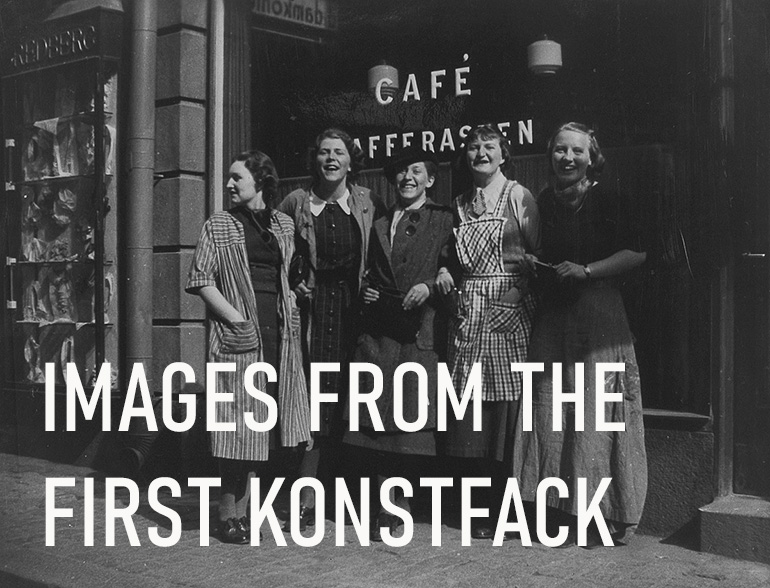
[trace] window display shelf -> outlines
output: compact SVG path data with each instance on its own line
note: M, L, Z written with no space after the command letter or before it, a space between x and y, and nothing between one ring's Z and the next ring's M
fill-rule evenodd
M26 122L26 130L34 130L41 127L39 126L53 120L57 121L60 123L65 123L73 121L88 121L92 126L96 123L97 117L101 115L93 111L83 111L85 112L74 113L50 118L52 119L43 119L32 122ZM104 112L105 121L108 121L114 117L114 113L107 111Z
M17 320L15 324L24 325L35 325L42 328L42 327L66 325L70 325L78 329L87 326L94 326L97 324L93 321L87 322L59 321L45 321L23 320ZM111 322L103 322L102 324L106 329L115 325Z
M80 259L78 260L58 260L36 261L19 261L15 262L20 266L34 267L57 266L65 264L77 267L81 266L86 267L91 266L95 263L93 259L88 259L84 260ZM109 267L113 265L113 261L107 261L102 264L105 267Z
M20 181L15 182L15 185L20 186L33 186L54 183L60 183L70 181L70 182L80 180L93 180L95 176L92 174L87 175L65 175L45 176L40 178ZM106 176L111 177L112 173L107 173Z
M43 392L45 388L45 381L34 381L15 378L8 381L8 391L19 390L35 392ZM90 399L95 388L92 379L82 382L84 391ZM57 378L57 382L54 385L54 392L58 395L66 395L66 385ZM112 397L117 389L117 385L114 381L110 386L110 391Z

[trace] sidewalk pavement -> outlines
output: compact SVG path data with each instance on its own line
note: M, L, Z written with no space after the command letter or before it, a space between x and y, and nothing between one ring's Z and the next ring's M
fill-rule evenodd
M706 554L650 536L637 536L629 547L589 549L552 549L535 542L528 548L515 539L495 548L490 541L474 541L470 547L461 546L461 530L454 525L442 526L442 546L431 546L430 521L417 520L412 541L406 547L394 548L381 543L361 547L352 526L345 527L345 546L335 546L335 524L327 519L324 540L316 547L299 547L287 536L288 547L278 547L267 525L263 526L265 537L261 546L224 545L212 536L207 547L200 546L199 519L200 508L197 489L186 489L181 497L161 496L161 503L179 513L184 524L180 540L172 547L157 547L149 541L148 527L159 526L162 536L170 533L169 521L150 506L143 488L134 521L141 546L132 547L120 521L116 526L114 547L105 546L105 507L103 475L90 469L0 453L0 586L5 588L50 586L63 588L144 587L347 587L491 588L501 586L526 588L665 587L767 588L770 584L770 566ZM57 488L55 508L73 508L74 517L55 519L55 546L46 547L46 477L75 477L76 486ZM83 478L94 477L94 546L84 547L84 510L88 505ZM209 504L212 530L216 511L216 489ZM117 493L117 508L128 504L128 492Z

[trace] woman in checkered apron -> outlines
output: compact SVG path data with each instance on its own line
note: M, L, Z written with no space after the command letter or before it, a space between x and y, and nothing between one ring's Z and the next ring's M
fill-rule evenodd
M540 242L539 216L535 200L528 190L505 175L511 164L510 148L507 140L494 125L481 125L470 131L463 156L473 176L474 189L458 197L455 203L460 222L455 231L460 280L458 289L449 295L457 302L455 316L450 325L448 361L457 395L463 392L474 364L481 364L483 409L482 430L474 432L472 411L468 410L462 421L449 418L446 439L446 453L453 457L470 458L463 466L463 476L492 476L493 489L485 498L485 502L498 508L507 472L501 463L511 463L513 425L517 417L522 385L521 375L511 373L510 363L525 362L535 305L528 281ZM471 531L475 538L492 538L492 526L482 521Z

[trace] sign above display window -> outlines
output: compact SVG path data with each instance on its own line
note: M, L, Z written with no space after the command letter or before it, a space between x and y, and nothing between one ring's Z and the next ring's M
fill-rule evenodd
M35 30L25 30L24 34L2 44L2 75L10 75L66 63L70 63L81 59L98 56L117 58L121 34L121 13L109 10L95 9L44 23Z
M337 30L337 6L335 0L255 0L253 6L253 13L304 27L311 27L315 29L330 30Z

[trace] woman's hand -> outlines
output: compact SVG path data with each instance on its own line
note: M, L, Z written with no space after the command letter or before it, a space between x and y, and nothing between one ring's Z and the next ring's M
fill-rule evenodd
M523 260L524 265L532 272L535 272L537 268L535 263L540 260L533 254L525 253Z
M364 303L369 304L375 302L379 299L380 293L376 290L370 287L365 287L363 291L363 295Z
M516 286L514 286L505 293L499 300L499 302L515 305L515 304L519 304L522 298L522 291Z
M562 281L569 278L577 280L587 280L588 277L583 266L569 261L564 261L554 266L558 279Z
M454 281L452 276L450 272L445 268L441 268L435 280L435 284L437 289L440 294L445 295L449 293L454 287Z
M232 326L233 324L237 323L241 323L246 321L246 320L245 316L244 318L241 313L236 312L232 317L232 318L226 320L225 322Z
M313 295L313 290L308 287L305 280L304 280L296 286L294 291L297 296L298 302L312 299Z
M586 266L581 265L568 261L564 261L554 267L560 280L571 278L582 281L590 279L604 279L622 275L642 265L646 260L647 256L646 252L639 252L623 249L602 260L592 261ZM586 267L590 268L590 272L586 272Z
M420 306L428 299L430 292L427 285L423 283L421 283L412 287L404 298L403 307L406 311Z

